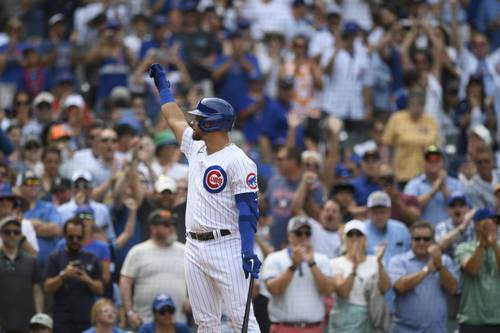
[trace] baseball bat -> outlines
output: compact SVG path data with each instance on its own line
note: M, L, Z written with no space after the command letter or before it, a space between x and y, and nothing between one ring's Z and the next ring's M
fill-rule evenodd
M243 321L242 328L242 333L247 333L249 318L251 302L252 298L252 294L254 282L254 277L251 277L250 280L249 287L246 304Z

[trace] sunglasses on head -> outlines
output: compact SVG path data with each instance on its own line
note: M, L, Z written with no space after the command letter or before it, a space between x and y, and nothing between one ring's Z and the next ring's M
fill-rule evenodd
M175 308L174 308L170 306L166 306L164 307L163 307L157 311L156 312L161 315L169 314L173 314L175 312Z
M294 234L298 237L307 236L305 237L310 237L312 234L313 233L309 230L296 230L298 231L294 231Z
M83 236L69 235L65 237L70 241L81 241L83 240Z
M78 218L82 220L93 220L94 218L92 214L88 213L80 213L77 215L77 219Z
M21 234L21 230L19 229L6 229L2 231L4 235L9 236L17 236Z
M438 162L442 160L442 156L438 154L429 154L428 156L427 154L426 161L429 162Z
M36 178L28 178L23 181L23 185L33 186L34 185L40 185L40 179Z
M422 242L420 241L428 242L432 240L432 237L428 236L429 237L423 237L415 236L417 237L413 237L412 239L417 242Z
M363 237L364 235L361 231L357 230L351 230L345 235L349 238L353 237L354 236L359 237Z

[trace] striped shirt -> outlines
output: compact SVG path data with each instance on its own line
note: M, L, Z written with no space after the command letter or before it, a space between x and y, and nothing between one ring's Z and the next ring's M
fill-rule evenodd
M272 322L319 322L323 320L325 313L325 308L323 298L316 285L311 270L305 262L302 262L295 272L293 278L282 295L276 296L272 296L267 289L262 290L262 294L270 299L268 307L269 315ZM274 278L280 275L292 265L292 261L288 252L288 248L270 254L266 259L263 266L262 277L264 281ZM332 277L333 273L328 258L324 255L315 252L314 258L320 271L327 276Z
M419 284L414 289L401 294L397 294L396 299L396 310L394 315L393 328L393 333L422 333L426 332L441 333L447 333L448 314L447 295L441 286L439 272L436 271L431 273ZM428 263L428 259L420 260L416 257L412 250L390 259L388 271L392 286L402 277L415 273L423 269ZM448 256L442 255L442 263L457 281L458 279L458 272L456 267Z
M467 183L465 188L467 196L471 201L472 205L477 208L492 207L494 206L493 186L500 182L500 170L494 170L492 174L493 176L491 183L484 180L477 174L471 178L471 180Z
M235 200L235 194L258 191L257 180L257 169L255 164L237 145L231 144L216 152L208 155L204 141L193 141L193 128L187 127L184 131L180 150L187 156L189 167L188 192L186 214L186 230L199 232L217 229L228 229L234 232L238 231L238 218L239 214Z

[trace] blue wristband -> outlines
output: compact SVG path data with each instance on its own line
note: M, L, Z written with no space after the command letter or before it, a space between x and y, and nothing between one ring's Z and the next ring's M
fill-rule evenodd
M162 105L168 103L174 102L175 100L170 89L171 88L165 88L160 91L160 104Z

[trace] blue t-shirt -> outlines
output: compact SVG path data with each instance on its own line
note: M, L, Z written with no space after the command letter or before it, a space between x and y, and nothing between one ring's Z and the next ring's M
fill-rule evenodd
M248 84L250 77L259 77L261 74L256 57L250 54L247 54L243 57L252 65L252 69L250 73L246 72L243 67L239 62L235 62L222 78L214 82L217 96L229 102L234 108L237 113L245 103L245 97L248 93ZM214 71L230 60L230 57L223 55L217 58L214 67Z
M367 176L363 174L351 180L351 184L354 186L355 192L355 198L357 205L364 206L367 204L367 200L369 196L372 192L378 191L382 189L379 184L370 180Z
M54 223L58 225L62 228L64 224L64 222L56 207L52 203L40 200L37 200L34 207L24 213L24 218L29 219L37 219L41 220L45 223ZM39 264L42 266L45 266L49 255L55 250L60 237L45 237L37 236L37 239L39 247L39 251L37 259Z
M22 51L24 47L24 44L18 44L15 49L11 50L12 46L8 43L0 46L0 54L5 54L9 53L7 62L3 72L0 75L0 81L3 82L12 84L18 87L22 78L22 68L21 64L23 59L23 55Z
M126 256L131 248L141 242L141 224L139 220L136 220L134 231L132 236L125 245L116 252L116 262L119 266L124 261ZM112 208L111 211L114 228L117 235L120 235L124 230L128 219L129 209L125 207L120 209Z
M430 223L435 226L440 222L448 218L447 207L447 199L443 194L441 190L434 195L422 209L422 214L421 219ZM404 189L404 193L416 196L420 196L431 192L433 186L431 181L427 178L425 174L421 174L408 182ZM449 193L458 192L464 194L465 190L461 182L457 179L452 177L447 177L446 183Z
M300 178L296 181L290 181L280 175L275 175L270 181L268 185L268 189L265 194L265 199L268 203L272 220L270 231L270 239L271 243L276 250L283 248L283 246L287 244L287 227L289 219L292 217L291 204L295 193L300 183ZM319 181L314 186L310 195L312 200L319 206L323 205L325 195L324 190Z
M150 322L145 324L140 327L137 333L155 333L155 331L156 327L154 322ZM189 327L185 324L176 322L175 325L175 332L178 333L190 333L190 331Z

